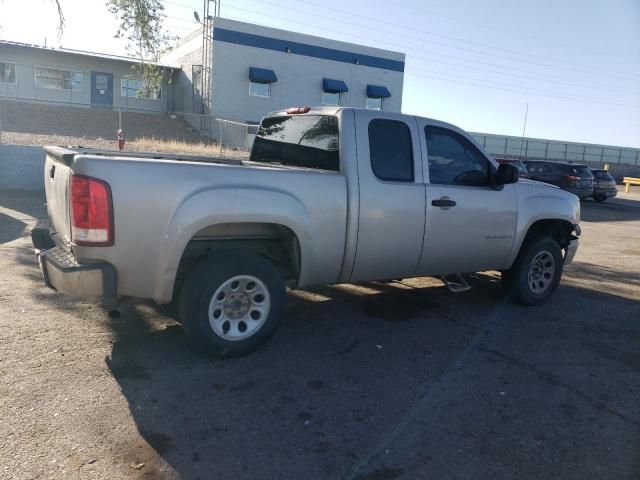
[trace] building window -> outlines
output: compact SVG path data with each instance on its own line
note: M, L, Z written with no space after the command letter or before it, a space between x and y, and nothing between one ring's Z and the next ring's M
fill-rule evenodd
M270 84L276 82L277 82L277 76L273 70L255 67L249 67L249 96L266 97L270 97Z
M270 83L262 83L250 81L249 88L249 95L253 96L264 97L270 97Z
M348 87L344 81L340 80L333 79L327 78L323 78L323 86L322 105L341 106L341 99L342 93L348 92Z
M341 106L341 96L340 92L331 92L323 91L322 98L322 105L335 106Z
M365 105L367 109L376 110L383 110L383 98L388 98L392 95L385 86L375 85L368 84L366 91L367 96L366 105Z
M35 73L35 87L42 88L64 90L83 91L83 72L65 70L36 66Z
M8 62L0 62L0 83L11 83L16 84L16 64Z
M383 99L381 98L374 98L368 97L366 101L366 109L375 110L382 110L383 108Z
M121 80L121 97L137 98L159 100L161 97L161 91L160 87L154 87L146 86L143 80L137 78L127 77L123 77Z

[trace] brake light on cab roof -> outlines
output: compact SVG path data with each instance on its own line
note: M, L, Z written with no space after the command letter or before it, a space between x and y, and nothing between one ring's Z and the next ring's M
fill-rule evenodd
M307 106L308 107L295 107L287 109L287 114L302 114L307 113L309 112L311 108Z

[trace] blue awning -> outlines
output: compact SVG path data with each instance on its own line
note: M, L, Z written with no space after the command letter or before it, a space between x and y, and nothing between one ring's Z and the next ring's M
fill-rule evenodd
M270 83L277 82L277 77L273 70L254 67L249 67L249 77L251 82L260 83Z
M325 78L323 80L323 91L331 93L335 93L348 92L348 88L345 82L341 80L337 80Z
M370 98L387 98L391 96L391 94L388 89L384 86L371 85L367 85L367 96Z

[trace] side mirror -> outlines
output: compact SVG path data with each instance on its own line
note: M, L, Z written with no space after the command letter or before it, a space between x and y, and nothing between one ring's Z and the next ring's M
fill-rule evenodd
M511 164L504 163L499 165L498 170L495 176L495 183L497 186L515 183L519 180L519 172L518 168Z

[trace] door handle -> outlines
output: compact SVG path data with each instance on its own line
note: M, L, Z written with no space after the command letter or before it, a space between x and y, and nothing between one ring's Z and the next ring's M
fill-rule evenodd
M434 199L431 203L432 205L438 207L445 209L456 206L456 201L452 200L447 197L442 197L442 198L435 200Z

